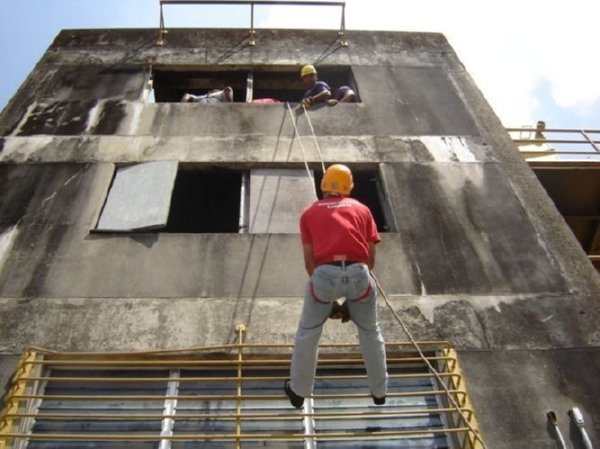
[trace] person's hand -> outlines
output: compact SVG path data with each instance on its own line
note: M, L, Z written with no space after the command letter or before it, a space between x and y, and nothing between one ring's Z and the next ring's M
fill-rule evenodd
M302 100L302 105L307 109L311 107L314 103L313 99L310 97L308 97Z

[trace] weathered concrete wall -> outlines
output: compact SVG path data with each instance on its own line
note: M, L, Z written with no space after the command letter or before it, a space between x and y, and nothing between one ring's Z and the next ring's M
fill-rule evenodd
M0 166L2 177L2 223L12 242L0 276L0 296L11 297L45 296L54 297L120 297L243 296L302 296L304 278L297 235L162 234L92 234L112 180L115 165L108 163L83 164L24 164ZM539 243L540 237L495 164L388 163L382 174L398 232L385 235L380 252L379 272L390 291L399 294L474 294L547 293L566 292L568 287L554 257ZM262 266L257 286L248 291L244 286L249 267ZM288 254L292 261L282 270L279 264L280 254ZM64 278L78 278L78 283L65 283ZM28 188L16 191L15 186L28 184ZM172 261L165 265L165 257Z
M366 32L348 32L349 47L332 46L333 32L260 30L256 47L244 46L245 30L172 30L164 47L155 46L156 30L62 31L0 117L0 365L14 366L14 356L31 344L65 350L128 350L184 347L232 342L235 324L247 324L249 343L292 341L306 278L297 234L186 234L164 233L101 234L93 233L117 164L173 159L194 168L227 165L243 168L303 168L305 156L315 169L320 165L319 149L325 161L379 169L396 231L384 234L375 271L391 301L417 339L450 340L459 351L485 440L491 448L554 447L545 429L545 411L578 405L594 420L589 430L594 441L600 436L597 371L600 278L443 36L437 34ZM318 61L328 67L351 67L361 95L362 103L315 108L309 114L316 133L317 149L306 117L298 117L299 139L286 105L145 103L141 100L149 66L187 68L246 68L275 66L297 70L303 63ZM355 342L355 329L337 322L326 324L323 342ZM381 322L387 341L406 340L397 322L381 303Z

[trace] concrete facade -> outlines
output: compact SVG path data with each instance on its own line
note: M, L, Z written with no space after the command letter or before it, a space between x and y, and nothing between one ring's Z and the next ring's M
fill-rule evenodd
M259 30L256 47L245 46L246 30L178 30L170 30L164 46L156 46L157 30L68 30L62 31L0 116L0 364L5 374L16 362L15 356L32 344L53 349L94 351L163 349L233 342L235 324L248 326L248 343L292 342L306 280L298 234L280 232L222 233L135 232L118 234L94 232L117 167L140 162L175 160L186 170L234 166L237 170L304 168L305 156L313 170L319 170L321 152L326 163L343 162L358 170L369 169L378 172L385 194L389 231L382 234L375 272L395 308L418 340L448 340L457 348L485 442L491 449L551 448L555 445L546 428L545 412L579 406L587 418L591 441L600 442L600 328L600 278L552 203L442 34L348 31L349 47L339 46L332 31ZM276 71L298 72L301 64L315 62L327 69L350 68L360 95L360 103L314 108L309 112L318 147L305 117L298 117L299 139L286 104L229 103L204 105L172 102L149 103L144 100L151 70ZM356 342L354 327L330 321L325 327L323 342ZM406 337L382 302L380 316L386 341L406 341ZM294 184L283 183L277 193L294 199Z

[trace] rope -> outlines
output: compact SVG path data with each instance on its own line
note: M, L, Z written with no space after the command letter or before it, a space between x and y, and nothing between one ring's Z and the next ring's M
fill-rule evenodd
M304 105L302 103L302 107L311 131L320 159L323 172L324 173L325 171L325 167L323 158L316 136L310 117L307 110Z
M296 117L294 115L289 102L286 102L287 107L293 123L294 129L294 136L292 137L298 136L298 141L303 154L304 162L308 178L311 182L312 187L315 198L317 198L317 193L314 180L312 176L309 168L305 150L303 145L302 140L298 132L296 121ZM321 157L322 164L323 162Z
M397 321L415 349L423 361L437 380L442 389L444 390L448 399L452 404L463 421L476 440L482 445L483 449L487 449L487 447L472 424L467 420L455 398L451 394L448 388L440 375L425 355L403 321L393 308L385 292L381 286L375 274L371 271L370 273L387 307ZM319 155L324 173L325 169L323 159L309 115L303 104L302 106L311 130ZM312 179L309 172L305 152L300 142L308 173L310 178ZM295 132L299 137L296 125L294 120L294 126ZM289 103L287 103L291 115L292 113ZM317 196L315 189L315 198Z
M480 442L483 448L488 449L476 430L466 418L460 408L460 406L450 392L440 375L422 351L405 324L393 308L385 292L381 286L375 274L371 271L370 273L376 285L382 296L387 307L400 325L403 330L418 353L420 357L428 367L432 374L434 375L442 389L445 391L446 395L469 430L474 436L476 440Z

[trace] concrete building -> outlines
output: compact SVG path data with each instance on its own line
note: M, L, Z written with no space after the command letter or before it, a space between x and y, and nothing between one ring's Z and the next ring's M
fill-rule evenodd
M590 439L600 445L600 329L600 277L446 39L441 34L347 31L342 41L336 31L259 30L250 46L245 29L171 29L160 46L156 30L62 30L0 116L0 362L3 383L8 381L28 346L64 352L152 351L236 343L236 326L244 324L247 344L292 344L306 281L297 227L298 212L314 198L315 183L308 177L305 162L318 183L323 163L344 162L356 172L357 196L371 206L382 234L375 273L395 311L417 341L449 341L456 351L481 436L487 447L497 449L553 448L556 444L547 426L546 412L555 411L566 439L583 448L581 436L568 423L567 410L577 405L583 413ZM303 89L298 74L304 63L315 63L321 78L333 85L351 84L358 93L358 102L313 108L305 115L295 110ZM180 103L183 92L201 93L231 85L235 101L215 104ZM357 343L354 326L330 320L325 326L322 343ZM382 300L379 313L386 342L407 342L407 335ZM481 447L481 442L461 443L451 439L434 447ZM20 447L11 439L0 436L0 447ZM256 98L277 98L277 104L251 103ZM279 380L274 387L286 405ZM368 447L384 447L385 437ZM387 404L395 404L393 387ZM15 394L15 384L2 384ZM265 350L268 358L280 350Z

